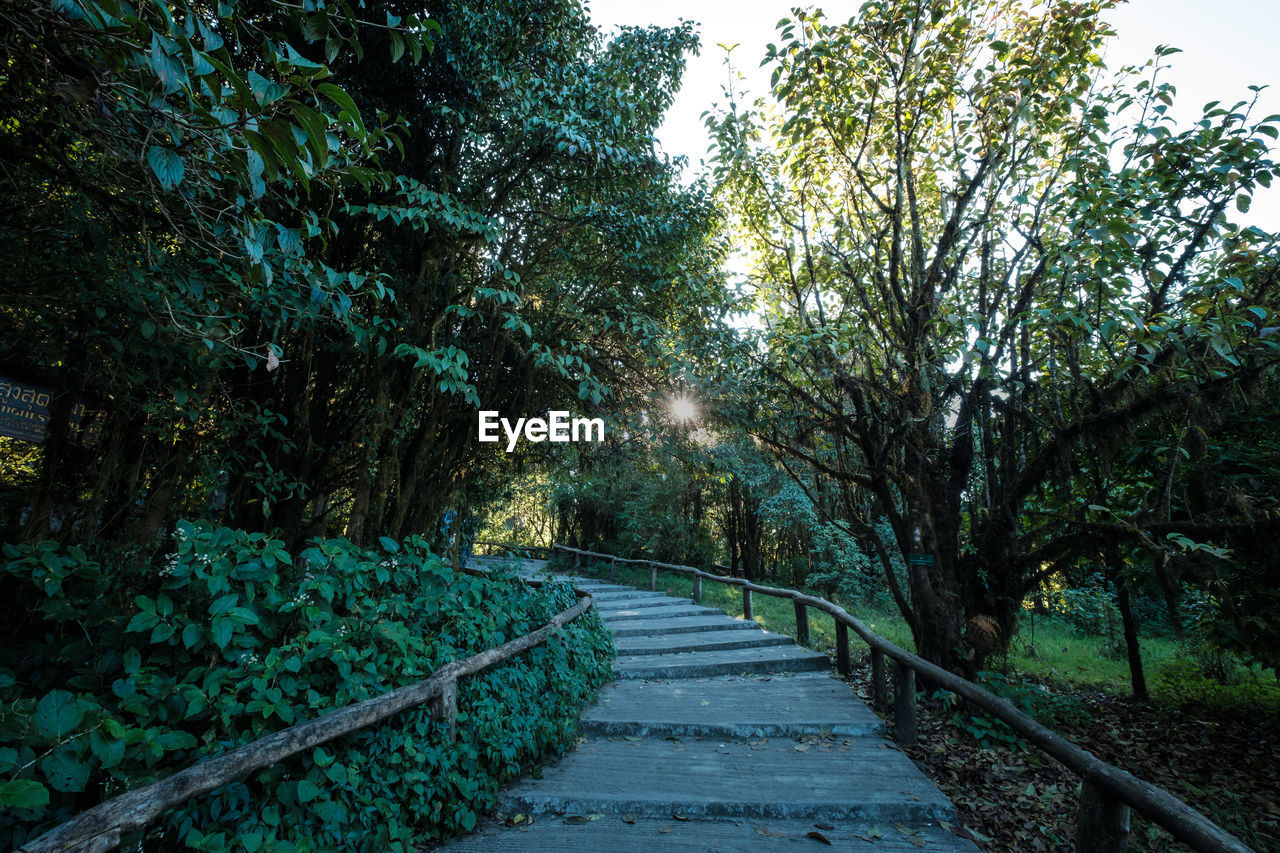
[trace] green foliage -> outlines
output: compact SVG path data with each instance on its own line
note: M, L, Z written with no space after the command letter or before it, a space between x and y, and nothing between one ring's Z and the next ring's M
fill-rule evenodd
M626 29L608 40L588 24L583 6L570 0L451 1L428 7L398 4L367 11L346 3L125 5L114 0L69 0L51 5L11 4L0 11L4 95L16 118L0 130L0 200L15 213L0 228L15 249L0 262L6 293L0 359L8 376L53 387L56 399L86 403L111 450L100 460L57 411L37 482L17 482L33 510L19 529L22 503L5 518L17 538L133 542L146 556L173 517L214 517L244 529L277 529L291 546L332 531L360 542L437 528L443 509L487 501L506 466L473 441L476 407L533 416L545 408L600 407L627 381L632 363L658 359L671 326L695 327L718 304L709 192L680 182L679 167L656 152L653 137L696 40L691 26Z
M1273 675L1265 675L1257 669L1248 669L1232 664L1225 672L1209 673L1193 659L1170 661L1156 669L1151 688L1153 698L1161 705L1169 709L1190 710L1201 708L1219 713L1236 714L1247 711L1250 715L1280 719L1280 684Z
M1065 726L1079 726L1089 719L1088 711L1069 694L1057 694L1044 685L1010 678L999 672L981 672L977 682L990 692L1009 701L1019 710L1050 728ZM941 690L932 697L952 709L951 716L954 725L971 736L980 746L1015 745L1021 740L1008 725L985 712L968 705L953 694Z
M750 256L750 282L768 322L739 360L757 369L761 388L749 401L725 401L734 418L794 465L796 478L838 494L839 518L851 533L921 562L896 598L925 658L969 674L1013 635L1022 599L1048 573L1097 558L1099 548L1140 549L1161 564L1183 544L1195 559L1226 554L1222 539L1263 519L1263 513L1208 501L1168 504L1188 478L1168 433L1209 422L1211 406L1251 387L1280 361L1280 346L1265 326L1280 307L1276 239L1237 217L1273 178L1272 144L1280 116L1255 116L1255 100L1210 104L1196 123L1178 128L1166 114L1174 92L1158 78L1164 50L1145 69L1124 68L1109 79L1103 63L1109 1L1024 4L1002 0L957 0L939 3L867 3L847 21L800 9L783 21L764 61L774 69L769 95L753 103L743 99L707 119L716 143L715 174L736 234ZM1260 647L1270 635L1264 615L1242 600L1235 641ZM1160 466L1134 459L1134 434L1145 427ZM991 620L1000 628L993 644L966 630L973 619Z
M159 574L124 573L96 563L77 547L63 549L51 542L5 548L4 583L10 589L35 585L39 620L19 643L0 653L0 844L8 847L98 801L259 737L423 678L442 665L532 631L576 599L567 587L549 586L535 592L512 576L478 577L452 571L415 538L369 550L340 539L318 541L294 556L272 537L209 525L182 523L175 550ZM571 743L578 709L609 675L613 647L597 616L588 614L541 647L459 684L458 742L446 744L440 724L422 707L278 765L177 808L147 836L146 847L210 850L411 850L420 839L469 829L493 803L500 783Z
M1114 594L1108 587L1106 580L1099 574L1093 573L1074 583L1056 577L1053 583L1044 585L1032 598L1037 611L1060 618L1082 636L1090 637L1103 636L1114 637L1120 626L1120 616L1114 601Z
M894 604L886 579L883 564L875 550L874 540L855 537L840 523L826 523L818 526L814 534L815 568L806 581L812 586L830 591L845 601L854 601L880 609L893 608ZM889 554L890 569L899 585L904 587L906 578L906 567L897 552ZM874 527L882 542L891 540L891 532L883 521Z

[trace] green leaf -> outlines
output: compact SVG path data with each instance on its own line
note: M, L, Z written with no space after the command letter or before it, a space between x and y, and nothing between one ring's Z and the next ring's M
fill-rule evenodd
M231 609L228 614L228 618L232 619L244 625L257 625L260 619L257 613L251 608L242 606L238 606Z
M365 128L357 107L354 101L346 91L330 82L317 85L316 89L335 104L340 110L342 115L347 118L363 133Z
M291 103L290 107L298 124L303 128L307 136L306 146L311 153L316 169L323 169L328 162L329 150L326 135L327 122L321 114L308 106L298 103Z
M125 744L123 739L109 737L105 732L95 729L90 735L90 748L91 752L103 768L110 768L119 764L125 755Z
M36 706L35 723L36 732L47 739L59 740L72 732L84 717L75 696L64 690L54 690L40 699Z
M206 54L206 58L222 75L235 91L240 101L247 107L253 100L254 96L249 87L241 76L228 65L224 63L214 54Z
M166 94L172 94L182 88L187 82L186 68L172 53L177 51L177 45L170 40L153 31L150 51L148 59Z
M395 553L399 551L400 547L399 543L395 540L385 536L379 537L379 541L383 548L391 553Z
M52 788L64 792L78 792L83 790L88 783L89 771L87 764L80 759L69 749L63 748L42 759L39 766Z
M289 93L289 87L281 83L269 80L254 70L250 70L247 75L250 89L259 105L265 106L278 100Z
M19 779L6 782L0 786L0 807L15 808L36 808L47 805L49 801L49 792L43 784L33 780Z
M151 169L165 190L171 190L177 187L183 179L185 168L182 158L176 151L160 146L153 145L148 148L147 157Z
M159 618L154 611L145 610L139 612L132 617L126 628L126 632L144 632L150 630L159 622Z
M324 65L311 61L300 55L292 45L286 43L285 48L288 61L294 68L306 73L307 77L321 77L328 76L328 70Z
M305 779L298 783L298 798L300 802L309 802L319 797L323 792L322 788L309 780Z
M229 644L233 635L234 624L232 620L224 617L218 617L213 620L212 631L212 638L215 644L220 648L226 648Z
M198 742L194 736L187 732L179 730L168 730L150 739L151 744L159 747L163 751L168 751L194 748Z

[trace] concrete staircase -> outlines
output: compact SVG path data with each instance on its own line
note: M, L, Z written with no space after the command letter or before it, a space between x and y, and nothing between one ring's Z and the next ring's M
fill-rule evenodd
M590 851L766 851L798 849L796 843L854 851L939 851L976 853L977 847L938 825L956 821L952 805L912 762L883 737L883 723L842 682L832 677L828 659L758 625L670 596L605 582L563 578L593 595L617 645L616 681L603 689L598 703L582 717L578 747L533 778L521 778L501 795L497 817L445 849L520 853Z

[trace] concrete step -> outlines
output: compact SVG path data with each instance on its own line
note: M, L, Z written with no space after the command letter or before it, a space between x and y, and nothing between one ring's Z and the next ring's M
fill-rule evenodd
M605 736L624 736L748 738L775 738L828 733L840 736L879 735L885 724L853 695L846 684L824 673L806 673L782 676L726 677L660 682L634 680L615 682L602 689L598 703L584 713L579 729L585 734Z
M789 645L794 644L790 636L760 630L752 631L730 631L638 636L615 638L615 646L619 655L631 656L646 655L660 655L694 651L709 651Z
M661 656L645 655L616 657L614 665L615 677L622 679L675 679L714 676L829 670L831 664L827 656L794 645L759 648L734 649L719 651L676 653Z
M619 638L655 634L668 635L672 634L730 630L758 630L761 626L756 622L724 616L668 617L653 619L622 620L610 622L609 626L615 638Z
M624 592L628 592L635 591L633 587L623 585L613 584L607 582L586 580L579 578L569 577L565 579L580 590L594 595L595 593Z
M601 612L601 616L606 622L639 619L660 619L691 616L724 615L722 611L696 605L674 602L658 606L627 609L615 609Z
M697 740L680 742L650 739L624 741L595 738L583 742L555 766L544 768L541 780L523 779L500 795L500 808L508 814L607 814L661 819L670 817L810 820L920 823L942 819L955 820L952 805L907 757L878 738L808 738L804 742L773 739L763 742Z
M645 590L631 589L625 591L612 591L597 593L592 596L599 602L631 598L637 599L654 598L660 599L668 597L666 593L660 592L653 592Z
M606 814L589 821L594 815L573 816L568 824L563 817L524 818L516 828L494 822L444 848L459 853L619 853L654 853L658 851L689 851L693 853L774 853L823 850L825 846L813 833L827 840L835 850L862 853L979 853L977 845L935 825L899 826L866 822L823 822L820 830L812 821L740 820L732 821L678 820L671 817L651 818Z
M693 599L678 599L666 596L654 598L630 598L610 600L596 600L596 606L602 613L653 607L662 607L676 605L694 605Z

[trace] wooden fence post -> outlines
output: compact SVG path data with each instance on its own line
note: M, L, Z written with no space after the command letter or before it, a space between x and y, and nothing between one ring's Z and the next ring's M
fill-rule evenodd
M837 618L835 622L836 634L836 647L837 669L841 675L847 675L851 673L850 652L847 626Z
M882 651L873 647L871 651L872 671L872 696L873 708L879 712L887 712L888 705L886 689L885 659Z
M573 566L572 570L575 574L579 573L582 565L582 555L579 553L575 553L575 557Z
M743 587L743 611L744 619L749 621L754 619L753 609L752 592L749 588Z
M810 636L807 611L807 605L797 600L793 600L796 623L796 640L799 645L808 645L810 641Z
M692 596L694 603L700 603L702 592L702 577L699 575L695 575L693 581L693 587Z
M915 684L915 671L902 662L894 661L895 686L894 693L894 739L900 746L913 746L917 739Z
M651 565L651 591L656 591L657 587L657 571L658 571L656 566Z
M609 575L609 579L611 582L615 580L616 576L616 559L612 558L610 560Z
M431 715L443 722L446 728L446 743L452 743L456 741L457 699L457 682L456 678L446 681L438 695L429 701L428 706Z
M1077 841L1076 850L1080 853L1124 853L1127 847L1130 833L1130 810L1129 806L1109 796L1086 780L1082 784L1080 808L1077 824Z

